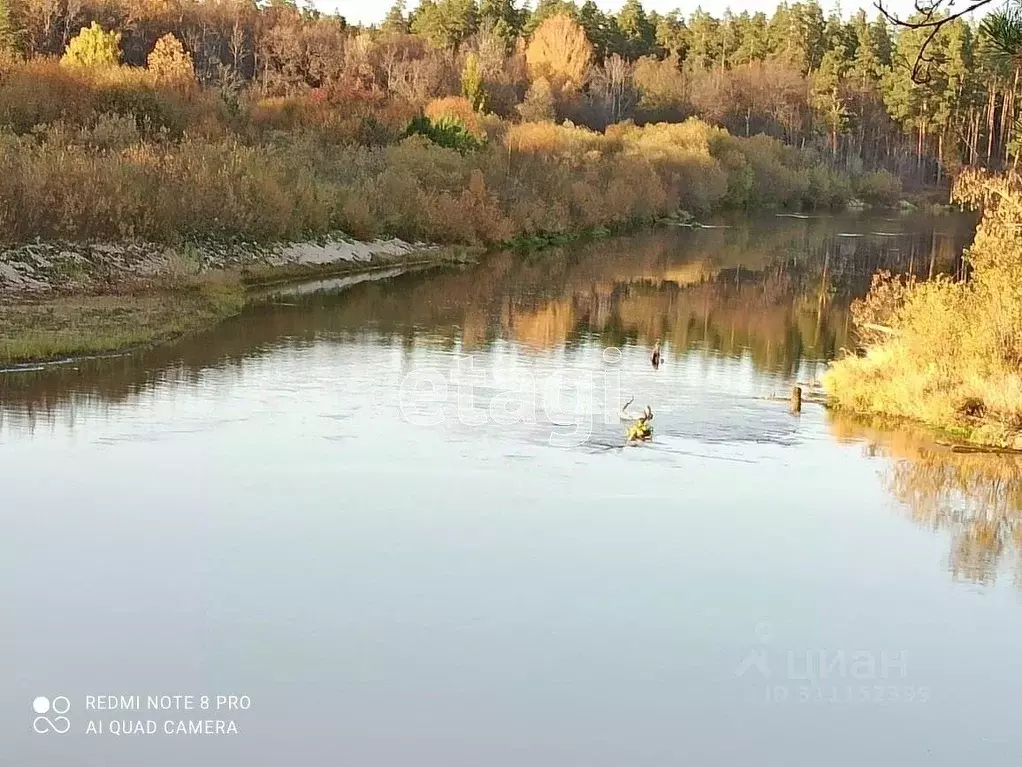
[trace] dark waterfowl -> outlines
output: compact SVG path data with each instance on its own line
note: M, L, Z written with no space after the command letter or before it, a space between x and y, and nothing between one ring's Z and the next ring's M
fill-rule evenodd
M651 359L651 363L654 369L658 368L661 362L661 355L660 340L656 341L652 352Z

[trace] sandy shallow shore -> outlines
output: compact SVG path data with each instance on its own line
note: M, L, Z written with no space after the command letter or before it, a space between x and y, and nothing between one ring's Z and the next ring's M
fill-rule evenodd
M177 247L144 243L128 244L35 243L0 251L0 297L38 299L58 295L97 294L123 286L160 282L225 270L241 270L253 268L397 263L418 255L424 256L440 248L426 243L412 243L397 239L380 239L366 242L356 241L339 235L314 241L268 245L246 242L195 244Z

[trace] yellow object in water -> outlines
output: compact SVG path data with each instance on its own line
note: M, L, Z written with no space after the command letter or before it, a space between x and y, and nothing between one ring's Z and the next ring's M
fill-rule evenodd
M652 438L652 429L647 422L641 420L638 421L630 427L627 437L629 441L646 440Z

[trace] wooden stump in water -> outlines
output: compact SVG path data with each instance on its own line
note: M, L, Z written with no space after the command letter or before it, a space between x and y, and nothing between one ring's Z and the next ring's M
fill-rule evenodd
M792 388L790 403L792 413L800 413L802 404L802 389L799 385Z

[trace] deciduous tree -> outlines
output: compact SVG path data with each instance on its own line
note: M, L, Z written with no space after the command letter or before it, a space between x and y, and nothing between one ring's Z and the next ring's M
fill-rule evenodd
M593 48L582 27L568 15L559 14L546 19L535 31L526 50L526 60L534 79L544 78L556 89L567 87L579 87L584 83L593 59Z
M78 35L71 39L61 60L62 64L75 67L88 67L111 66L117 65L120 61L121 55L120 45L122 33L113 31L107 32L94 20L89 27L81 29Z
M159 39L147 59L147 67L158 79L172 84L187 85L194 83L195 79L195 72L192 57L185 49L181 42L172 34L168 33Z

